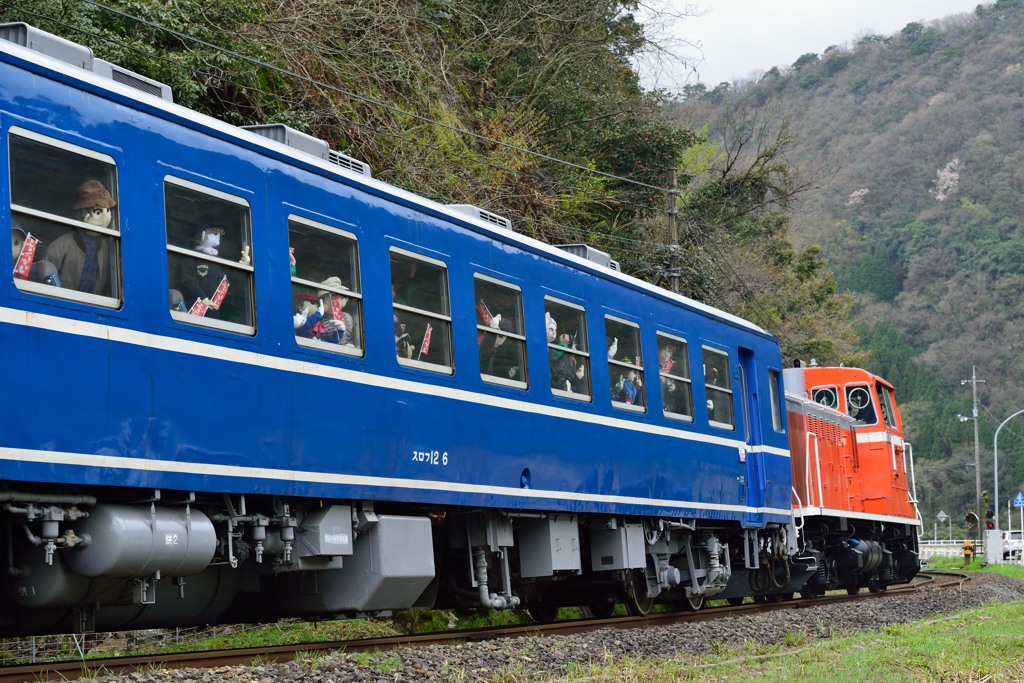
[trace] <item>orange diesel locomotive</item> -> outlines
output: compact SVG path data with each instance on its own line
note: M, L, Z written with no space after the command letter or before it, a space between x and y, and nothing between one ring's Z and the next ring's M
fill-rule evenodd
M864 369L841 367L820 367L812 365L784 370L793 476L794 521L800 530L803 551L818 558L818 570L801 591L805 598L843 587L852 595L865 586L874 593L891 585L909 582L919 570L918 535L921 524L915 493L911 445L903 440L903 427L891 384Z

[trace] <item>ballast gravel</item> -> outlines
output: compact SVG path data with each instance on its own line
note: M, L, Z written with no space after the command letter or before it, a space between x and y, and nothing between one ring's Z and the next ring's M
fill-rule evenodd
M168 669L94 678L95 683L396 683L427 681L489 681L494 679L519 681L560 675L567 667L601 663L626 657L665 658L680 654L699 654L720 646L748 642L777 645L791 638L817 639L856 629L870 629L978 607L987 603L1024 600L1024 581L994 574L978 574L960 588L925 588L917 593L835 604L781 610L702 622L623 630L605 629L579 635L531 636L489 641L399 649L370 656L339 653L299 662L206 669Z

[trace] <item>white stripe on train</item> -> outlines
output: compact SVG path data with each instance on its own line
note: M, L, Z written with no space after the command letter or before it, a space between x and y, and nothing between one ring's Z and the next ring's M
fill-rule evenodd
M613 418L442 386L399 379L392 377L259 353L223 346L146 333L139 331L21 310L0 307L0 323L33 328L172 352L197 356L285 372L315 376L404 392L422 394L453 400L644 433L748 451L761 452L785 458L790 458L788 449L765 446L750 447L742 440L705 434L629 420Z
M760 513L789 517L793 512L789 509L761 508L733 505L719 505L686 501L549 490L528 489L424 480L364 476L308 471L136 458L131 457L7 448L0 447L0 460L109 469L254 479L268 479L286 482L424 490L548 500L566 500L595 503L657 507L680 510L716 510L735 513L754 514Z

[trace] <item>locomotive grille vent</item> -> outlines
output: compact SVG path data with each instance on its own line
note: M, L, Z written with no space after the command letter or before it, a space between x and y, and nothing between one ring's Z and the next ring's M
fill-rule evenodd
M512 230L512 224L510 220L502 216L487 211L473 205L465 204L449 204L448 208L470 216L504 229Z
M839 425L821 419L810 415L807 422L811 432L815 434L822 442L832 444L840 444L841 431Z

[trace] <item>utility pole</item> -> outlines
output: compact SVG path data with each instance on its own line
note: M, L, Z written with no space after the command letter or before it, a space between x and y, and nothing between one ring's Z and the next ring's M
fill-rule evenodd
M978 419L979 416L977 402L977 385L986 381L977 379L975 366L972 366L972 376L970 380L961 380L961 386L970 383L972 386L972 417L958 416L961 422L969 420L973 420L974 424L974 441L975 459L976 487L975 510L979 518L979 525L984 514L981 508L981 483L980 460L979 432Z
M676 219L677 213L676 200L679 193L677 187L677 168L670 169L668 220L670 257L669 264L669 269L671 280L671 291L678 294L679 288L678 240Z

